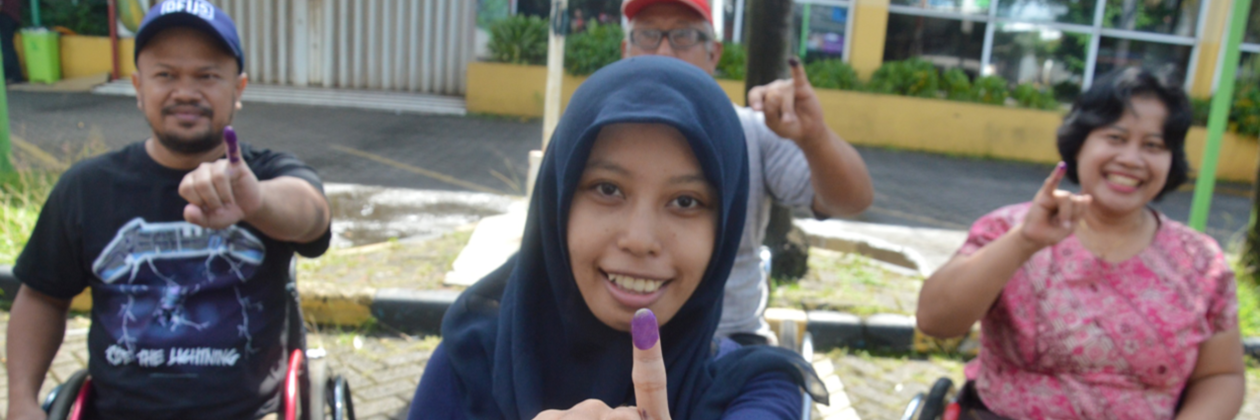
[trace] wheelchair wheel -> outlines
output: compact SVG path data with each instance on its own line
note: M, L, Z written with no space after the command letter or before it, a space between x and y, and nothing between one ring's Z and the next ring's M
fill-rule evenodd
M49 420L65 420L69 418L74 404L78 399L79 394L84 384L88 378L88 370L79 370L69 377L67 381L56 387L49 395L45 403L45 410Z
M354 420L355 416L349 383L343 376L337 375L329 379L325 388L327 406L330 410L332 420Z
M950 402L948 400L954 389L954 384L951 379L942 377L935 382L923 402L922 408L920 413L919 420L940 420L945 412L946 405Z

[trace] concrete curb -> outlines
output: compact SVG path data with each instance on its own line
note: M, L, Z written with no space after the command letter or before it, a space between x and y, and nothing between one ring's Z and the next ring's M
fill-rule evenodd
M804 329L812 334L815 348L821 351L837 348L865 349L882 351L932 353L943 352L960 352L974 355L978 348L978 328L966 337L944 340L927 337L916 330L914 317L897 314L875 314L864 319L853 314L830 311L804 311L782 308L771 308L766 312L770 325L781 325L784 320L805 321ZM398 289L382 289L364 293L355 294L318 292L305 294L301 300L304 314L308 321L327 325L360 326L374 318L380 324L406 334L439 334L444 314L459 296L459 292L447 290L425 291ZM0 299L9 300L16 294L20 284L8 266L0 266ZM1260 337L1248 337L1243 340L1245 353L1260 360Z

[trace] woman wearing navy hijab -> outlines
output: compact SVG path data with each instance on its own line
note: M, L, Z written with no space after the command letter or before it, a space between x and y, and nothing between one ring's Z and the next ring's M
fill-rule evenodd
M569 418L732 419L800 418L800 387L823 402L827 394L808 362L788 350L765 346L741 347L728 340L714 342L725 282L732 267L744 222L748 190L748 165L742 128L728 98L710 76L682 61L662 56L625 59L596 72L576 91L553 136L539 172L519 255L498 270L510 270L510 275L491 275L463 293L445 316L442 342L428 363L411 408L411 419L546 419Z

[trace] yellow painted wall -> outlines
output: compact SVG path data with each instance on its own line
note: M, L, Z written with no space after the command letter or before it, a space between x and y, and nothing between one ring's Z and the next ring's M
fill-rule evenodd
M108 37L90 36L61 36L59 40L60 56L62 68L62 78L66 79L107 73L112 70L112 62L110 58L111 49ZM119 40L120 77L128 77L135 72L134 57L134 38L123 38ZM19 34L15 37L19 59L25 73L25 57Z
M1256 182L1257 161L1260 156L1260 143L1257 139L1238 135L1234 133L1226 132L1222 138L1220 152L1218 156L1218 163L1217 178L1224 180L1246 182ZM1187 135L1186 151L1191 167L1197 169L1200 165L1208 131L1202 127L1193 127Z
M959 155L1045 163L1054 163L1060 160L1055 143L1057 129L1062 121L1062 112L1037 110L940 100L823 89L816 89L828 126L845 139L854 144ZM541 94L545 79L545 68L484 63L471 63L468 75L468 111L536 117L541 116ZM1257 139L1226 133L1222 140L1217 177L1225 180L1249 182L1254 181L1260 149ZM1195 126L1188 135L1186 149L1192 167L1198 167L1207 130ZM740 81L717 80L735 103L743 105L743 85ZM566 105L573 93L585 78L565 75L562 88L562 106ZM535 93L539 99L534 107L509 107L504 104L528 104ZM526 80L535 80L531 86Z
M1224 39L1224 29L1226 25L1231 5L1230 1L1209 1L1207 15L1204 20L1203 36L1199 42L1199 52L1194 79L1186 82L1190 85L1190 95L1196 97L1209 97L1212 93L1212 85L1217 69L1222 43Z
M468 64L467 73L466 105L469 112L533 117L541 117L543 112L544 92L546 81L546 68L542 66L526 66L496 63L473 62Z
M467 79L466 105L469 112L530 117L541 117L543 113L544 95L546 80L546 68L542 66L527 66L497 63L475 62L468 64ZM586 77L577 77L566 74L562 77L561 102L561 112L566 108L570 98ZM739 81L718 79L719 86L739 105L744 105L743 83Z
M817 89L819 100L825 111L825 120L834 131L851 143L865 145L973 156L1053 163L1059 160L1054 143L1055 133L1062 119L1061 113L950 101L832 90Z
M868 80L883 62L883 57L887 26L889 0L856 0L854 9L852 38L849 44L851 49L849 58L849 62L862 80Z

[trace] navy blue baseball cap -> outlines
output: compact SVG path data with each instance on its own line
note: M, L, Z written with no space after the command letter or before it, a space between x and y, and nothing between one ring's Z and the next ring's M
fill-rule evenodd
M221 43L237 60L239 72L243 72L244 60L240 40L233 20L219 8L204 0L166 0L152 7L140 25L135 41L135 56L138 64L139 53L151 38L163 30L174 27L188 27L200 30L211 35Z

